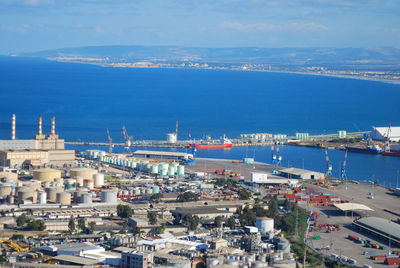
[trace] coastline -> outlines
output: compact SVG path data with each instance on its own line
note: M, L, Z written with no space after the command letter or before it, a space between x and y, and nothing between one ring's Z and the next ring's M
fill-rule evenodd
M148 67L126 66L114 66L110 64L107 64L96 62L65 60L56 59L52 58L44 58L51 61L67 63L73 63L94 65L103 67L114 68L122 68L145 69L182 69L187 70L185 69L206 70L224 70L231 71L254 72L284 73L291 74L308 75L329 77L333 77L340 78L361 80L368 81L380 82L393 84L400 85L400 79L388 79L369 77L353 75L337 74L332 74L313 72L290 71L280 70L258 70L252 69L230 68L220 68L216 67L212 68L198 67L191 67L187 68L183 67L165 66L161 67L153 66Z

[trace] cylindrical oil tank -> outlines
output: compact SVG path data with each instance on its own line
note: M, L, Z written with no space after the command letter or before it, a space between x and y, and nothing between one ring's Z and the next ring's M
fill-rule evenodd
M75 178L78 177L82 177L84 179L92 179L93 175L97 173L97 171L93 169L89 168L75 168L70 170L70 176Z
M41 192L38 192L38 204L46 204L47 202L47 193L43 191L39 191Z
M31 189L22 189L18 191L18 203L21 204L22 204L24 200L29 201L33 203L36 203L37 201L37 195L36 191L35 191Z
M177 137L176 133L168 133L167 136L167 143L173 143L171 144L177 143Z
M78 190L73 193L73 199L75 203L77 203L81 202L81 196L84 194L89 193L89 190L85 188L81 189Z
M40 189L41 187L41 183L38 181L26 181L28 182L23 182L22 187L27 188L32 190L36 190L35 191Z
M177 168L177 175L180 176L184 176L185 174L185 166L181 165L180 164Z
M152 194L158 194L159 192L159 187L157 186L152 186Z
M18 179L18 174L13 172L0 172L0 180L1 182L10 181L17 181Z
M62 205L70 205L71 203L71 193L69 192L60 192L56 194L56 203L58 203Z
M171 164L168 169L168 176L174 176L175 174L175 169Z
M272 232L274 229L274 219L266 217L257 217L256 220L256 226L258 229L260 233L265 233Z
M0 198L3 198L11 194L12 190L12 189L11 185L7 184L3 184L1 185L0 186Z
M151 167L151 173L154 174L158 174L159 170L158 168L158 164L153 164Z
M47 197L48 201L55 202L56 202L56 199L57 193L62 192L63 192L63 189L59 187L48 187L50 188L46 188Z
M104 174L100 173L98 173L93 175L94 187L102 187L104 184Z
M87 192L85 193L83 193L80 197L80 203L85 204L92 204L92 194Z
M85 187L91 190L94 188L94 181L91 179L84 179L84 187Z
M103 190L101 194L101 202L104 203L110 203L114 204L117 203L117 195L115 191L113 190Z
M83 187L83 181L84 181L83 177L78 176L74 179L76 179L76 182L77 186L82 187Z
M43 168L43 169L34 170L33 173L33 179L36 180L43 182L52 181L53 181L58 178L61 178L61 171L59 170L47 168Z

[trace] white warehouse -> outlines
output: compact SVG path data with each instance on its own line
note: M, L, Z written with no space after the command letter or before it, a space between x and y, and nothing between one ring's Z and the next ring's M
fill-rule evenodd
M371 132L371 139L374 140L381 141L385 141L386 137L390 138L389 139L389 141L396 142L400 142L400 127L390 127L390 130L389 127L374 127L374 128Z

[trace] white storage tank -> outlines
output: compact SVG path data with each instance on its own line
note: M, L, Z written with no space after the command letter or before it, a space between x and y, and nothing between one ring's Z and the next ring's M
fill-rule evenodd
M175 174L175 170L174 166L170 165L168 169L168 176L174 176Z
M70 205L71 203L71 193L67 192L60 192L56 194L56 203L58 203L62 205Z
M185 166L181 165L180 164L177 168L177 175L180 176L184 176L185 174Z
M43 191L39 191L41 192L38 192L38 204L46 204L47 202L47 193Z
M152 194L158 194L160 189L159 188L158 186L152 186Z
M83 187L83 181L84 181L83 177L77 176L79 177L74 178L76 179L77 188L79 185L79 187Z
M89 190L85 188L83 188L79 189L80 190L74 192L73 194L73 198L75 203L80 203L81 201L81 196L84 194L89 193Z
M47 168L43 168L43 169L34 170L33 173L33 179L36 180L43 182L50 181L52 181L57 178L61 178L61 171L59 170Z
M91 193L85 192L86 193L82 193L80 196L80 203L85 204L92 204L92 195Z
M84 179L84 187L90 189L91 191L94 187L94 183L93 179Z
M104 184L104 174L100 173L98 173L93 175L94 187L102 187Z
M103 190L101 193L101 202L104 203L109 203L113 204L117 203L117 195L115 191L113 190Z
M93 169L89 168L75 168L70 170L70 176L74 178L78 177L82 177L84 179L92 179L93 175L97 173L97 171Z
M167 136L167 143L169 143L173 144L177 143L177 137L176 133L168 133Z
M257 227L259 232L262 233L268 233L273 231L274 229L274 221L272 218L264 217L257 217L256 220L256 227Z

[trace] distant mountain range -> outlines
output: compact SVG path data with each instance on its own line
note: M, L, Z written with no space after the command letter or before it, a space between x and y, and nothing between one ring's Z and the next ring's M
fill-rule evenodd
M400 49L391 47L359 48L270 48L248 47L217 48L184 47L176 46L90 46L86 47L66 48L17 54L19 56L32 57L55 58L65 57L68 58L78 57L87 58L97 58L106 59L112 61L142 61L165 62L189 62L231 64L273 64L293 66L311 66L315 65L324 66L366 65L370 66L383 65L400 68Z

